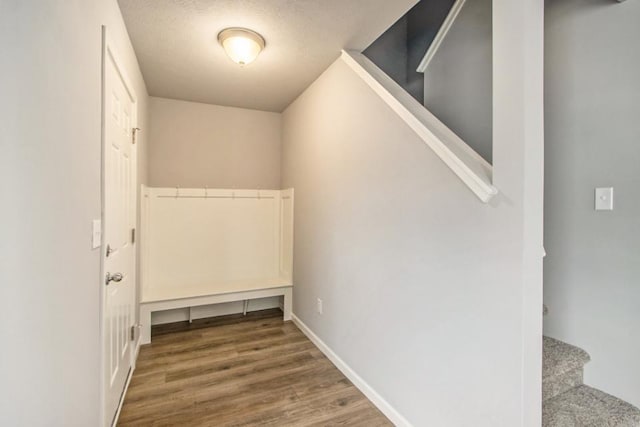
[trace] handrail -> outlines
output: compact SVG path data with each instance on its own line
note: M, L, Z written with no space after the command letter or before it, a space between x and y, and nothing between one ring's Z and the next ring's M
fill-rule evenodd
M434 57L452 26L465 3L467 0L456 0L456 1L451 8L450 11L431 44L419 65L416 71L421 73L425 72L429 64Z
M396 113L475 194L482 202L487 203L499 192L492 184L492 166L445 125L372 62L361 53L350 51L342 51L341 60L345 63L387 103Z

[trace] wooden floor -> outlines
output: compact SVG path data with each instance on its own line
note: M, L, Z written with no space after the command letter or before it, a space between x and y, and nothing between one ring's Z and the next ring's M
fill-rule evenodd
M117 426L373 426L388 426L392 425L367 399L291 322L282 322L282 312L276 309L242 315L227 316L219 318L154 327L152 344L142 348Z

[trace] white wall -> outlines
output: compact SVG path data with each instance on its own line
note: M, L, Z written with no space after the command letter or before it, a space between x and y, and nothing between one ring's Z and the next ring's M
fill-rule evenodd
M585 371L585 382L640 406L640 244L640 49L637 44L640 39L640 1L546 1L546 153L545 244L548 254L545 260L545 302L551 311L544 321L547 334L584 348L593 357ZM614 212L594 212L594 187L614 186Z
M106 24L129 72L139 100L141 128L146 129L146 90L115 0L65 2L53 0L32 1L4 0L0 4L0 41L2 54L0 70L0 198L2 205L0 212L0 299L3 307L0 328L2 347L0 354L0 424L18 426L77 427L98 426L100 421L100 285L100 250L91 250L91 220L101 216L101 25ZM145 154L147 135L143 132L139 140L140 180L146 180Z
M490 206L483 204L346 64L339 59L283 113L283 186L296 188L296 204L294 270L294 313L384 399L414 425L479 426L540 425L542 177L541 7L534 1L503 5L498 12L499 34L505 38L513 23L534 22L525 30L528 40L501 38L499 76L511 70L512 79L503 79L498 92L496 159L501 169L494 182L501 192ZM323 315L316 313L316 298L323 299ZM529 72L520 53L529 52ZM530 103L527 114L522 110L525 101Z
M151 123L149 160L150 180L151 186L166 187L201 188L205 186L212 188L245 188L280 189L281 114L269 112L150 97L150 117Z

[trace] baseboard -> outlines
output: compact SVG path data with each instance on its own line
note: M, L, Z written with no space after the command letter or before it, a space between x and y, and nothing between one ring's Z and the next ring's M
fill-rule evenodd
M137 339L134 348L134 357L132 361L130 371L122 393L118 406L114 419L112 426L117 426L118 421L129 386L135 370L137 360L141 346L139 341L141 340Z
M337 355L316 335L311 330L311 329L294 314L292 314L292 319L294 323L335 366L397 427L412 427L412 425L394 408L383 398L367 383L349 366Z
M113 420L112 427L113 427L117 426L119 418L128 389L130 383L133 375L134 370L133 366L132 366L128 375L126 383L120 399L116 413Z
M138 334L138 336L135 342L134 353L134 357L132 361L132 366L134 372L135 370L137 361L141 347L140 334Z

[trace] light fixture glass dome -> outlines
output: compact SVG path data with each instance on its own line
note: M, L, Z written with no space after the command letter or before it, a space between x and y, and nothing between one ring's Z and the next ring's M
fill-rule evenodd
M254 31L242 28L229 28L220 32L218 36L218 40L225 50L228 56L235 62L242 66L250 63L254 61L265 46L265 41L263 37Z

